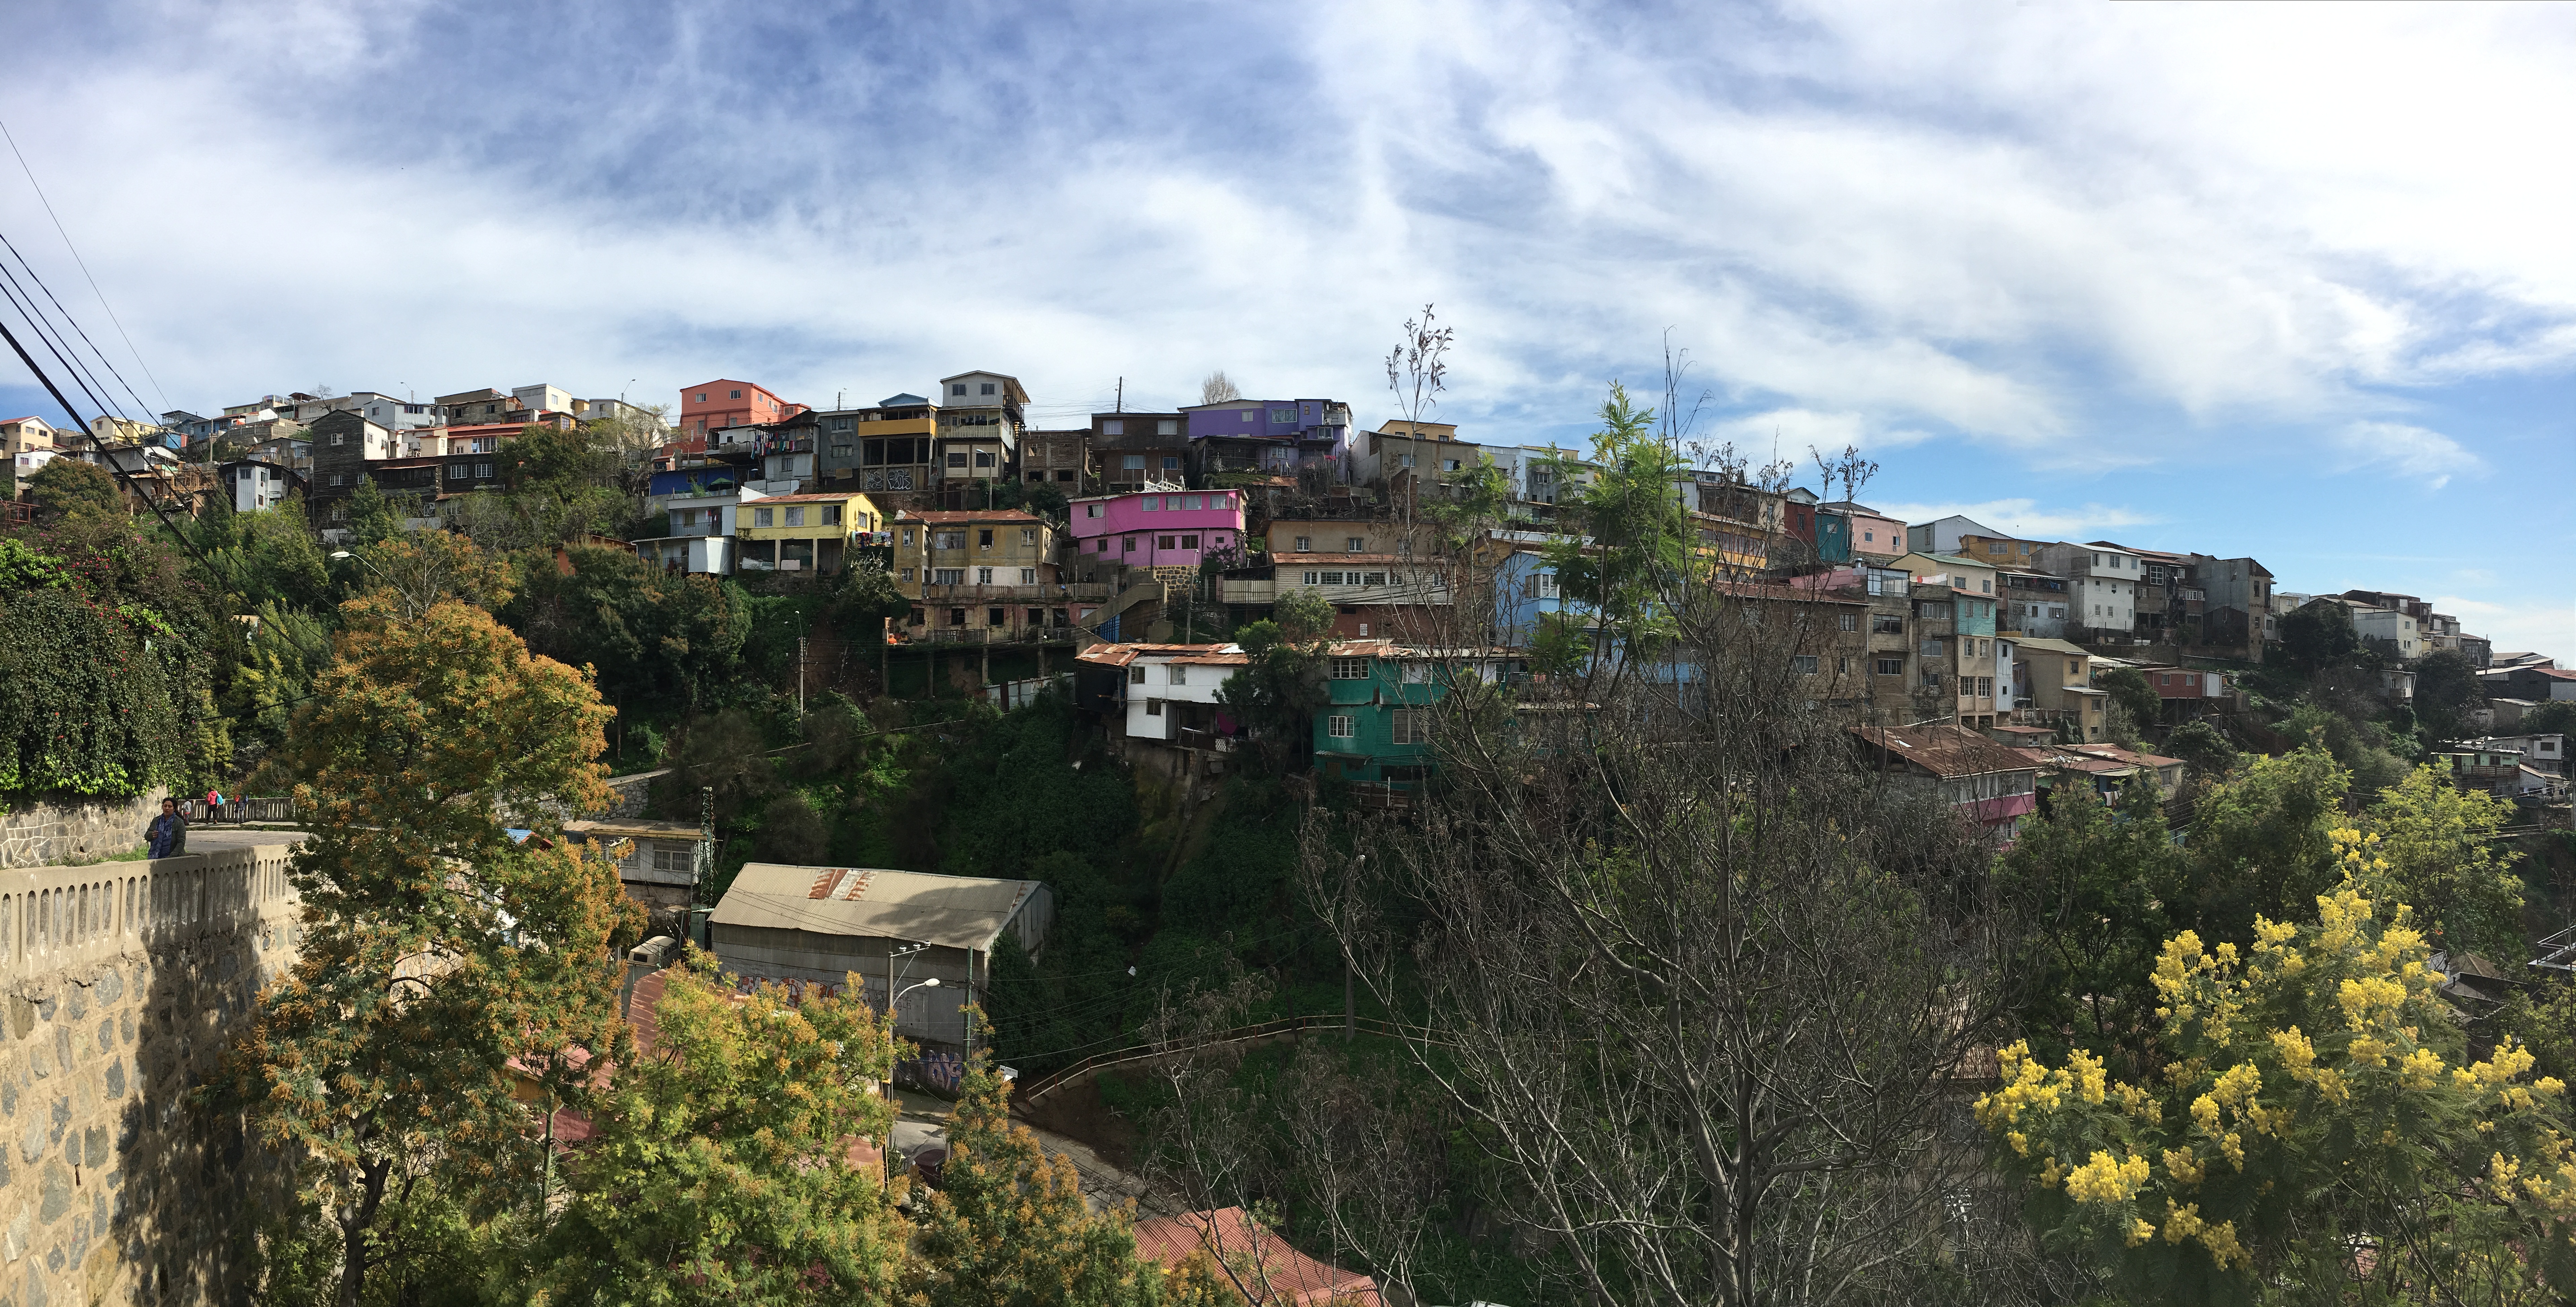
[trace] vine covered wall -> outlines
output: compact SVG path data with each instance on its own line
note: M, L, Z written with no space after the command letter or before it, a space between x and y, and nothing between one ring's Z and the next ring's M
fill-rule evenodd
M0 539L0 795L54 795L112 799L138 796L163 786L182 792L217 772L230 750L210 692L211 661L200 622L145 600L158 568L128 555L132 541L85 558L51 553L17 539Z

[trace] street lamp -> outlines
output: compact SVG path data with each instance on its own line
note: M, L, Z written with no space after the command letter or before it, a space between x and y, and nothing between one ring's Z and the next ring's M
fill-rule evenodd
M890 1017L890 1037L891 1033L891 1017L901 996L920 989L936 988L940 986L939 978L933 977L895 991L890 986L887 1010ZM893 1125L890 1121L884 1156L886 1176L889 1183L894 1173L895 1146L893 1136ZM895 1095L891 1067L884 1087L887 1101L895 1107L894 1118L899 1119L902 1111L900 1099ZM917 944L905 952L916 952L928 945Z

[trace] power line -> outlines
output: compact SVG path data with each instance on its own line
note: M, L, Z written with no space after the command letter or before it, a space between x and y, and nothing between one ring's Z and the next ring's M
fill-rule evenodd
M93 449L97 451L113 476L120 478L137 491L162 523L201 564L211 569L211 563L193 540L172 521L167 512L149 490L135 485L135 478L118 463L102 441L88 431L78 412L7 327L4 321L0 321L0 339L5 339L28 369L63 408L65 412L89 439Z
M156 377L150 371L148 365L143 359L128 335L96 282L94 277L86 267L85 261L81 258L58 217L52 208L40 185L33 175L31 167L24 158L23 153L15 144L14 136L7 131L4 121L0 121L0 138L8 141L13 153L18 159L31 184L63 239L67 249L72 253L76 263L81 269L100 300L102 307L106 311L130 350L134 352L138 366L144 370L148 379L156 386L156 393L160 393L165 406L172 407L164 390L160 387Z
M77 387L104 413L107 407L90 388L84 371L63 356L63 347L56 344L57 333L49 334L47 322L33 309L32 301L21 304L15 276L4 264L0 264L0 279L5 279L6 285L0 285L0 292L27 322L33 332L71 377ZM66 413L78 425L81 421L76 410L66 401L64 405ZM35 369L31 360L29 364L31 371ZM56 391L56 399L63 399Z
M61 317L80 337L83 343L89 345L91 351L125 389L136 405L148 417L152 411L116 369L113 364L86 334L73 315L62 305L49 286L8 239L4 233L0 233L0 246L5 246L39 288L43 290ZM107 389L102 382L101 390ZM126 414L131 419L134 414Z

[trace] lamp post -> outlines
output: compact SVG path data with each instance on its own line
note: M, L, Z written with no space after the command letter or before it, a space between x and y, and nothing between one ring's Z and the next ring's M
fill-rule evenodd
M412 605L416 610L421 607L413 597L408 589L378 568L367 558L344 549L332 552L327 557L332 560L355 560L402 596L406 603Z
M895 1144L893 1134L894 1122L899 1120L901 1113L900 1099L895 1096L890 1065L885 1087L886 1100L894 1107L894 1117L890 1122L884 1157L886 1176L889 1183L894 1173ZM900 992L893 990L890 977L888 1009L891 1035L891 1017L901 996L919 989L936 988L940 986L939 978L933 977L904 988ZM927 946L915 943L907 952L916 952Z

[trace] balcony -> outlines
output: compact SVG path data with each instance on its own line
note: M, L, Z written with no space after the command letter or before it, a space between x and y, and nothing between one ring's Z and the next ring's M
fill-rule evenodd
M1113 587L1106 583L1065 583L1032 585L922 584L920 602L926 604L1014 604L1045 605L1072 602L1100 602L1110 599Z

